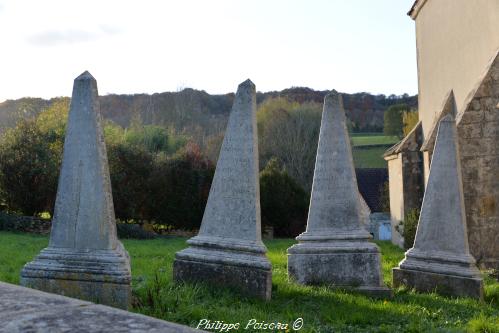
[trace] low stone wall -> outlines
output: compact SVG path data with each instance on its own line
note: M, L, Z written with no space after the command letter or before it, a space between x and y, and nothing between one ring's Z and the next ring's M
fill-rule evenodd
M43 332L90 332L94 333L103 332L109 333L118 332L166 332L179 333L202 332L192 328L105 306L66 297L46 293L31 289L0 282L0 333L30 332L34 333Z

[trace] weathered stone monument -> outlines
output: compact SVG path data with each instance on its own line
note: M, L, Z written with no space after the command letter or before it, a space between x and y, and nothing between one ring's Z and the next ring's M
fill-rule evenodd
M301 284L327 284L337 287L350 288L376 296L391 296L390 290L383 285L379 247L369 241L370 235L366 230L363 221L364 216L359 197L349 138L346 126L346 119L341 95L334 91L325 97L313 182L310 206L306 231L296 238L300 242L288 249L288 273L290 278Z
M428 182L424 197L415 239L414 246L406 252L405 259L400 263L398 268L393 268L393 282L394 286L406 285L419 291L428 292L436 291L443 294L457 296L466 296L483 299L483 282L481 275L469 250L466 226L466 219L463 192L462 178L456 126L453 114L449 113L440 121Z
M199 234L187 241L190 247L177 253L174 263L174 280L179 281L201 281L235 288L247 294L267 299L271 298L271 265L265 254L267 250L261 240L261 228L257 134L256 117L256 100L255 85L248 79L239 85L235 98L224 139Z
M62 163L49 246L40 252L34 261L26 264L21 273L21 284L32 288L122 308L127 308L130 302L130 288L131 274L128 254L117 237L113 204L106 150L102 128L96 80L86 71L75 79L69 115Z

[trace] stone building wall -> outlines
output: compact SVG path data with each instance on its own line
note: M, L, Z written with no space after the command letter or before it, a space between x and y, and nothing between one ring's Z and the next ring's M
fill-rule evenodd
M420 150L422 143L422 125L420 121L411 132L401 141L388 150L383 156L388 163L389 179L390 205L392 243L400 247L404 247L403 228L401 223L404 219L406 214L412 209L420 209L424 192L423 169L423 156Z
M436 114L440 112L441 101L451 88L454 92L458 110L462 110L465 104L466 97L480 75L499 46L499 1L495 0L418 0L410 15L415 21L417 54L419 92L418 96L419 118L423 124L423 131L425 138Z
M468 96L465 102L465 108L458 114L457 119L461 158L468 236L471 253L477 260L481 267L499 269L499 52L498 52L477 85Z

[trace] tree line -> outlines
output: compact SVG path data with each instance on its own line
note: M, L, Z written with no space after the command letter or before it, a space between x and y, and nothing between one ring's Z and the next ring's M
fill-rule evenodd
M167 125L146 124L141 117L133 117L125 126L106 118L103 122L116 217L124 222L147 222L171 228L192 229L199 227L205 207L225 129L209 129L214 132L208 135L202 134L200 139L196 131L187 131L185 126L178 131L175 120ZM259 102L257 115L260 159L260 174L262 221L264 225L272 226L278 236L294 236L305 227L322 111L322 102L281 97L270 97ZM53 101L42 111L20 119L15 127L6 130L0 139L0 202L2 210L14 213L33 216L53 212L70 100L65 97ZM355 130L352 121L348 120L349 130Z

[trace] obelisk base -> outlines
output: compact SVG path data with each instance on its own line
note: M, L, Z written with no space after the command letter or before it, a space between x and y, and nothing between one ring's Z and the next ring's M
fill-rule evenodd
M272 278L271 265L265 255L264 250L259 250L255 247L254 251L247 247L237 249L233 246L228 247L218 246L215 244L205 244L205 246L192 246L186 249L176 253L173 269L174 280L177 282L201 282L219 286L232 288L246 295L257 297L267 300L271 300L272 282Z
M430 251L422 251L412 247L406 254L405 258L398 266L392 270L394 287L405 285L420 292L436 292L446 296L469 297L482 300L484 295L483 279L480 272L476 266L474 258L470 255L456 255L451 253Z
M21 273L21 285L27 287L65 296L76 298L127 310L131 302L131 279L129 259L127 252L121 246L115 250L98 250L78 251L73 249L57 248L46 248L31 262L25 265Z
M297 244L288 249L288 275L290 279L300 284L309 285L326 285L335 288L357 291L373 297L386 298L392 297L392 291L384 285L382 276L380 254L376 245L366 241L362 242L358 241L331 241L327 242L305 242Z
M483 300L484 291L483 288L483 280L479 278L473 278L450 275L429 272L409 270L398 268L393 268L393 284L394 288L404 285L420 292L436 292L443 295L448 296L469 297L481 300Z

